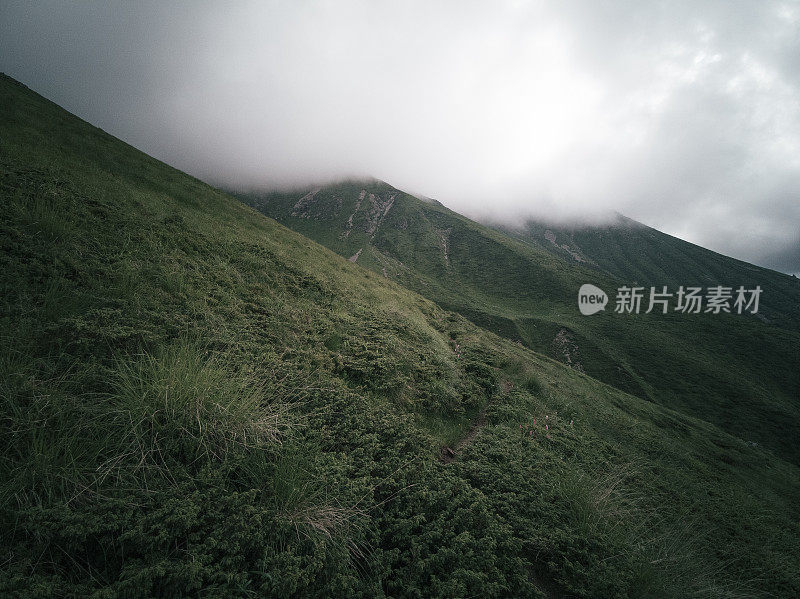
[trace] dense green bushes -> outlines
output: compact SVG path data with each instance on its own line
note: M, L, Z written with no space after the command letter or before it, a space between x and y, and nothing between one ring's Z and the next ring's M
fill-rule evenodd
M257 597L503 596L659 597L743 593L791 596L799 594L798 469L707 424L626 395L485 332L373 273L352 265L212 189L114 140L3 78L0 82L0 201L0 507L0 597ZM439 460L443 446L466 440L449 463ZM685 565L703 564L705 575L695 575ZM700 587L685 581L714 579Z

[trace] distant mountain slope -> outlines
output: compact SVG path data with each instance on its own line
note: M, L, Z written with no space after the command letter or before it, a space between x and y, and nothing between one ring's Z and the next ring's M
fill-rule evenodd
M386 279L351 263L223 193L136 150L64 111L7 77L0 76L0 485L0 597L659 597L797 596L800 592L800 469L703 421L618 391L485 330Z
M731 285L743 285L749 289L759 285L769 290L763 298L768 320L782 328L796 330L800 329L800 280L793 277L722 255L666 234L618 214L613 222L601 225L563 226L530 220L518 228L501 225L492 225L497 229L540 249L545 250L573 262L600 270L631 285L660 286L666 285L671 289L694 285L705 287L716 285L721 281L729 281Z
M790 277L732 260L650 230L637 234L618 233L608 245L602 232L582 237L578 245L562 231L537 230L532 223L528 234L509 235L469 220L437 204L423 201L379 181L350 181L297 192L239 194L243 200L268 215L350 259L416 291L488 329L558 359L620 389L713 422L747 441L762 444L800 464L800 373L799 284ZM760 284L764 290L758 315L658 314L621 315L613 313L613 292L622 285L649 281L654 285L722 284L731 286ZM586 318L577 311L577 290L588 281L612 294L612 303L605 312ZM585 257L574 258L572 247L580 247Z

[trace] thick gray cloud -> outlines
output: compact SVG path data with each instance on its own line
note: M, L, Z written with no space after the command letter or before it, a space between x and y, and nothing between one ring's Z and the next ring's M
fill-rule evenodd
M800 3L789 0L633 2L360 1L287 2L233 4L167 3L3 3L0 7L0 68L75 113L165 161L214 183L237 187L290 185L348 175L373 175L472 215L516 220L528 214L553 218L587 217L613 210L718 251L788 272L800 272Z

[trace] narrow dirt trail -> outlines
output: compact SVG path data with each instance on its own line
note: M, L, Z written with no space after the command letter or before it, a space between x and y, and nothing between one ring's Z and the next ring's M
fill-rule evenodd
M480 411L475 419L466 435L459 439L452 447L444 446L441 451L439 459L442 463L447 464L451 463L458 458L461 451L473 443L486 425L486 413L489 403L487 402ZM528 572L530 578L547 599L562 599L566 596L559 590L557 586L547 575L543 575L531 568ZM507 393L512 387L511 383L505 381L501 383L502 393Z
M479 413L466 435L457 441L453 448L446 446L442 448L440 459L445 464L452 462L457 456L459 452L470 445L480 433L486 424L486 410L487 406L484 406Z

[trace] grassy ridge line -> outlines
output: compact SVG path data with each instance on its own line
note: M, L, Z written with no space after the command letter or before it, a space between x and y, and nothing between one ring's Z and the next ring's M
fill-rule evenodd
M568 363L615 387L712 422L749 442L758 443L797 463L800 458L795 440L800 432L800 374L796 349L800 343L796 306L800 293L791 278L747 265L717 256L699 282L735 284L761 284L764 289L761 312L770 322L737 315L615 315L612 308L589 319L578 314L574 299L581 284L590 281L609 291L632 282L623 277L634 271L606 273L591 264L578 264L568 253L565 257L525 235L514 236L471 221L438 204L425 202L376 180L340 182L314 190L239 194L243 200L273 218L348 258L358 255L357 263L400 283L489 330ZM637 247L635 234L623 246L640 263L648 257L636 257L643 247L668 252L664 260L647 262L657 273L667 267L673 246L660 240ZM686 276L690 285L699 275L676 267L665 284ZM602 246L602 236L583 251L589 257ZM697 248L696 262L711 253Z
M711 425L629 396L481 329L372 272L357 267L219 192L114 141L11 81L0 81L2 193L1 316L0 527L8 541L0 558L0 589L14 596L315 596L541 596L541 587L577 597L794 595L798 593L798 471L767 452L748 446ZM479 411L486 408L486 427L452 464L439 463L439 448L462 437Z

